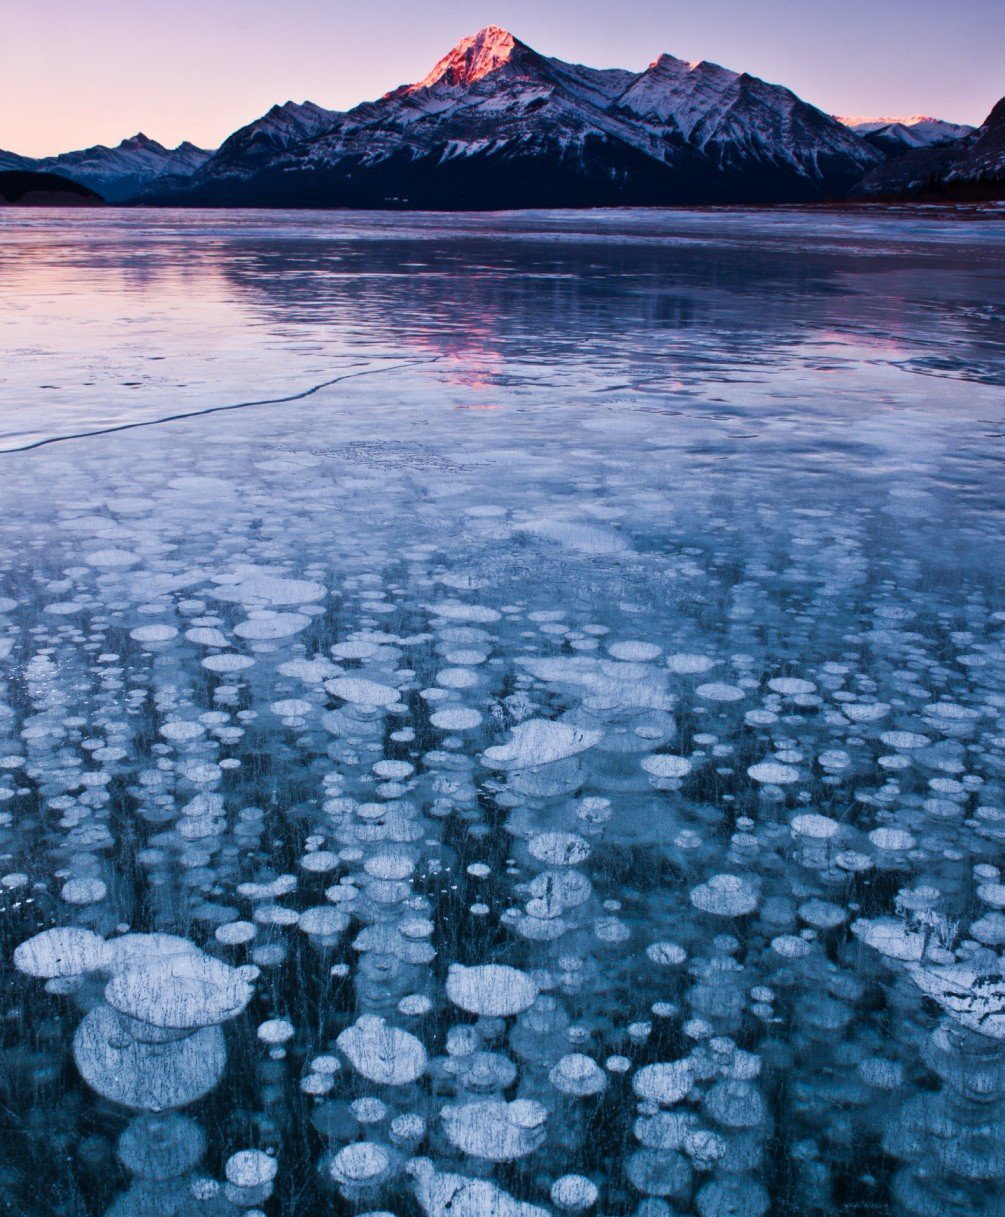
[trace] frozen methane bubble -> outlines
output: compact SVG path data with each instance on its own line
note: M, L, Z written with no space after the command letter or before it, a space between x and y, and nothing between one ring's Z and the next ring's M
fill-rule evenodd
M397 704L400 700L398 689L369 680L355 677L341 677L326 682L326 689L335 696L349 703L363 707L377 709L386 709Z
M90 930L70 926L51 929L37 934L17 947L13 955L13 961L18 972L41 979L51 979L76 976L108 968L109 950L106 941Z
M439 730L450 732L471 730L479 726L482 721L482 714L474 709L463 707L447 707L433 713L430 717L431 724Z
M383 1085L398 1086L414 1082L426 1072L427 1054L422 1042L409 1033L387 1024L384 1018L364 1013L354 1024L339 1035L335 1043L357 1072L369 1080Z
M241 1013L252 997L253 989L240 971L210 956L194 952L163 956L137 963L114 976L105 988L105 1000L113 1009L139 1022L163 1029L192 1030L225 1022Z
M768 680L768 688L773 691L784 696L802 696L814 693L817 687L813 682L801 678L781 677Z
M688 1060L681 1060L674 1062L659 1062L644 1066L633 1076L633 1091L640 1098L654 1102L661 1106L670 1106L683 1100L691 1091L694 1081L693 1068Z
M500 1100L485 1100L444 1108L442 1114L444 1129L450 1142L464 1153L482 1159L495 1162L513 1161L534 1152L543 1142L547 1111L539 1102L527 1099L518 1099L510 1103Z
M275 1159L265 1152L251 1149L239 1151L230 1156L225 1165L225 1174L229 1183L238 1188L249 1189L259 1188L273 1181L278 1171L278 1165Z
M538 997L538 986L526 973L506 965L488 964L469 967L459 964L452 964L449 969L446 984L447 996L453 1004L470 1013L489 1018L507 1017L519 1014L530 1007Z
M712 682L697 686L696 694L704 700L727 704L742 700L745 695L744 690L734 685L720 682Z
M199 1125L192 1118L176 1113L144 1114L134 1119L121 1134L117 1149L119 1159L130 1173L142 1179L161 1180L176 1178L186 1174L195 1167L202 1158L206 1148L206 1139Z
M646 757L642 762L643 770L658 779L677 779L685 777L691 772L692 764L690 760L684 757L670 754L656 754Z
M519 723L513 728L512 739L505 744L487 748L482 755L484 763L493 768L518 770L538 767L566 759L591 748L603 738L603 731L580 729L558 721L536 718Z
M715 666L715 660L703 655L686 653L676 653L667 658L666 665L671 672L678 675L699 675L709 671Z
M344 1147L335 1154L330 1166L331 1177L346 1197L353 1197L383 1181L391 1167L391 1154L382 1146L370 1141L358 1141Z
M763 1217L770 1210L770 1200L767 1190L758 1182L748 1175L725 1175L706 1184L699 1190L696 1199L697 1210L700 1217Z
M916 962L922 960L926 947L926 937L923 933L910 929L906 922L892 917L883 916L870 919L860 918L851 924L851 932L864 944L876 950L886 958L901 962Z
M73 1055L81 1076L87 1084L104 1097L132 1109L162 1112L185 1106L203 1097L217 1084L227 1061L222 1029L218 1027L207 1027L181 1039L162 1043L137 1042L126 1032L117 1014L107 1006L101 1005L92 1010L80 1023L73 1040Z
M410 1162L407 1169L412 1176L416 1199L427 1217L549 1217L548 1211L536 1205L516 1199L489 1180L469 1178L458 1174L437 1171L428 1158L416 1158Z
M547 832L536 835L529 843L528 850L532 857L546 865L563 867L579 865L589 857L591 850L589 843L582 837L576 834L564 832Z
M598 1064L590 1057L580 1053L570 1053L561 1058L550 1072L549 1079L555 1088L563 1093L577 1097L584 1097L599 1093L606 1087L606 1076Z
M575 1174L568 1174L556 1179L550 1190L551 1201L560 1209L569 1212L581 1212L593 1206L597 1202L599 1195L598 1189L592 1181L584 1176Z
M781 785L791 784L798 779L798 771L795 767L778 762L766 761L750 765L747 770L748 775L756 782L760 784Z
M756 909L758 902L758 891L756 886L749 878L728 874L718 874L711 877L706 883L696 886L690 893L690 900L693 906L703 912L724 917L739 917L748 915Z
M259 616L251 617L234 625L234 633L239 637L252 641L267 641L278 640L292 636L302 631L311 623L312 618L303 614L296 613L264 612Z
M995 971L979 970L968 964L929 967L913 964L908 969L918 987L955 1020L969 1030L997 1041L1005 1041L1005 965L999 960Z

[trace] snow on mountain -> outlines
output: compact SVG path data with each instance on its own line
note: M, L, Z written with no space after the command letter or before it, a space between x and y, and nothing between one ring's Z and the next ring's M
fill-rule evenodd
M210 157L211 153L186 142L171 150L141 132L112 148L102 145L31 161L31 168L40 171L57 173L90 187L112 203L130 198L161 176L170 176L177 180L186 178Z
M33 170L35 162L30 158L0 149L0 171L28 171Z
M865 198L1005 199L1005 97L996 105L979 129L970 129L962 138L914 149L871 171L860 185L858 193Z
M341 114L317 109L303 121L303 107L278 107L233 135L189 181L188 201L299 203L315 205L511 206L558 206L622 203L760 201L823 197L845 190L881 157L853 132L781 87L705 62L689 64L664 54L643 72L585 67L546 57L495 25L459 41L424 78Z
M275 105L265 114L233 133L194 175L192 185L197 188L201 182L233 178L249 178L278 158L294 152L303 144L331 128L341 117L339 112L328 110L310 101L299 103L288 101L281 105Z
M972 134L974 127L953 123L926 115L915 115L908 117L891 117L869 118L857 116L835 116L836 120L853 131L882 152L889 156L901 155L905 151L951 143Z

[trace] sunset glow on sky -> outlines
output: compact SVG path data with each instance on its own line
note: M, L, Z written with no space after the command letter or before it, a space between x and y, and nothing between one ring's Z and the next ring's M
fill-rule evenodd
M704 58L784 84L828 112L870 116L927 113L955 121L978 123L1005 91L1005 0L854 0L825 4L817 0L497 0L370 0L365 4L318 0L40 0L4 6L5 90L0 109L0 148L28 155L44 155L101 142L111 144L139 130L171 146L186 138L209 148L278 101L307 99L340 110L422 77L457 39L491 22L502 25L543 53L580 63L642 69L663 50L688 60Z

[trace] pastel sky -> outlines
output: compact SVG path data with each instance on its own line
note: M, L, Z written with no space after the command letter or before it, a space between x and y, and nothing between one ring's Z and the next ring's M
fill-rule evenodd
M593 65L642 69L663 50L689 60L705 58L788 86L828 112L873 116L926 113L957 121L980 122L1005 91L1005 0L434 0L12 0L4 6L2 37L4 84L0 106L0 148L39 156L99 142L111 144L139 130L171 146L186 137L209 148L277 101L308 99L339 110L421 77L459 38L491 23L500 24L543 53Z

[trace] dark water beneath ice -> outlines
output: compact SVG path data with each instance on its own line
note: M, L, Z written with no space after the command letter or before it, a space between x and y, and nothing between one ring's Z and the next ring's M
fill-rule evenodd
M1005 292L1002 225L909 214L602 213L482 217L141 213L3 219L0 231L0 984L0 1182L10 1213L178 1217L391 1213L398 1217L722 1214L1001 1214L1005 1184L1005 610L1001 574Z

